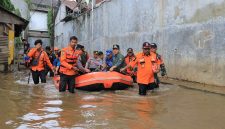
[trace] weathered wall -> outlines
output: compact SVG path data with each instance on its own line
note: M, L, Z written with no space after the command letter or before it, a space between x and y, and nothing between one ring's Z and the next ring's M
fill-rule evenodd
M60 48L65 47L66 47L69 41L69 37L73 35L75 35L75 23L74 21L68 22L64 23L66 22L60 22L64 17L65 19L66 13L65 15L66 10L64 5L61 5L59 9L58 13L55 20L55 46Z
M30 17L31 15L29 26L29 30L45 31L48 31L47 22L47 12L35 11L30 11Z
M31 43L31 47L34 47L34 44L35 40L40 39L43 41L43 47L48 46L50 46L50 39L48 34L47 19L47 12L43 11L35 10L31 11L30 12L30 16L31 16L29 24L28 37L28 42Z
M175 78L222 86L225 86L225 37L225 1L223 0L111 0L111 2L107 2L94 10L93 16L88 14L72 21L65 23L60 23L56 25L56 37L62 35L59 41L57 37L55 43L59 46L65 46L68 42L68 37L76 34L89 51L96 50L105 50L112 47L112 44L119 43L124 54L128 47L132 47L137 51L141 51L141 46L144 41L155 42L159 45L159 53L163 55L169 76ZM63 9L59 13L63 14ZM57 19L61 19L59 15Z

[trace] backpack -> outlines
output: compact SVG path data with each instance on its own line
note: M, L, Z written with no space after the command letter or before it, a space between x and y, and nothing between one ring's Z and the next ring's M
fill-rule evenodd
M36 59L35 58L31 60L30 65L33 66L37 66L39 62L40 57L42 53L42 50Z

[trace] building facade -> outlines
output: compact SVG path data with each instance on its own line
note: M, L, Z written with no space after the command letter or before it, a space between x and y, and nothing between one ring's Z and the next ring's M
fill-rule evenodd
M32 0L31 3L29 17L30 24L29 22L29 27L27 35L28 42L31 44L31 47L34 46L34 41L38 39L42 39L43 43L43 47L47 46L51 46L52 45L50 42L50 37L48 31L47 21L48 17L48 11L53 7L54 9L57 5L58 0Z
M5 9L0 6L0 11L1 17L5 17L0 19L0 66L1 68L3 64L5 66L3 71L8 71L8 65L14 64L13 63L15 54L14 51L14 38L20 36L21 32L25 29L28 24L28 21L17 15Z

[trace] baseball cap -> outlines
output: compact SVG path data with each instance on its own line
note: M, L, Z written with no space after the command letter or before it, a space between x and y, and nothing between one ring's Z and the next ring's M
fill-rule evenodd
M93 51L93 54L98 54L98 51Z
M98 55L103 55L103 52L102 51L98 51Z
M128 54L129 52L133 52L133 49L132 48L128 48L127 50Z
M108 55L112 54L112 50L107 50L106 52L106 56L110 56Z
M151 43L151 48L157 48L157 47L156 43Z
M120 49L120 48L118 44L114 44L113 47L113 49Z
M144 42L143 44L143 48L151 48L151 44L148 42Z

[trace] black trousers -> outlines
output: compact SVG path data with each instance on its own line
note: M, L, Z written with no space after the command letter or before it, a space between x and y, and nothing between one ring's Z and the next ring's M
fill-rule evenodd
M133 83L137 83L137 80L136 82L137 78L136 76L131 76L133 80Z
M145 84L138 83L139 87L139 95L146 95L147 90L153 90L156 86L155 87L156 84L155 83Z
M47 66L46 65L45 71L46 77L49 71L50 73L50 77L54 77L54 72Z
M30 71L32 72L32 76L34 84L38 84L39 82L39 77L41 79L41 83L46 83L46 78L45 71L43 70L41 71Z
M70 93L74 93L75 85L75 75L66 75L61 73L60 76L60 81L59 92L65 92L68 85L68 90Z

